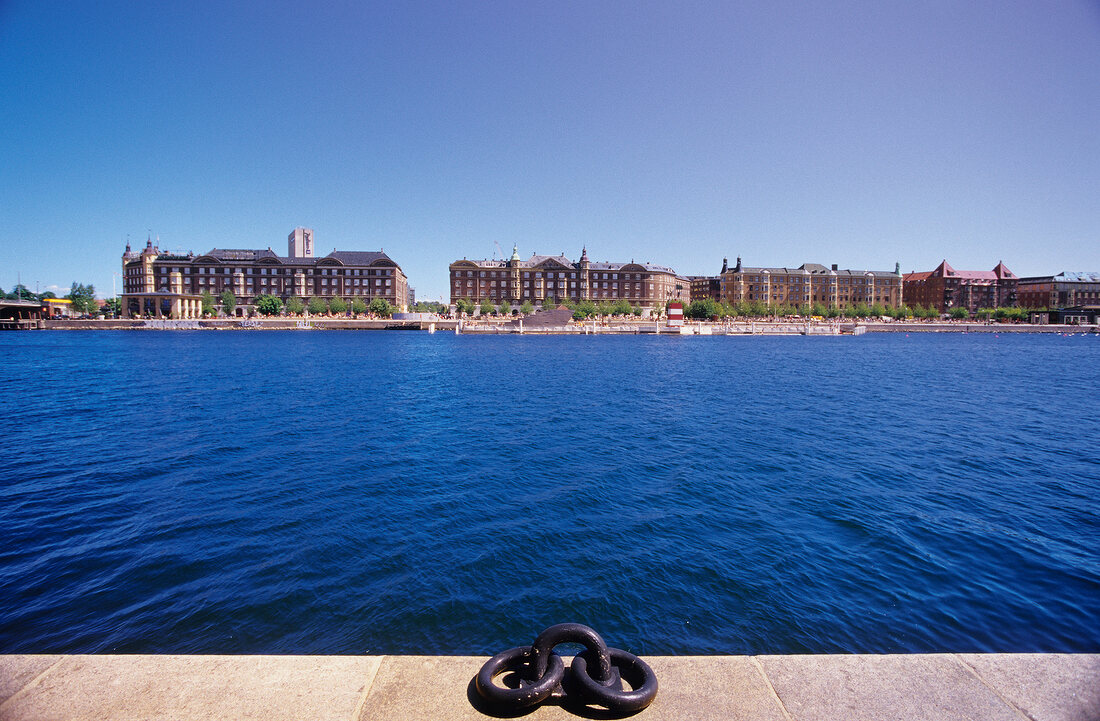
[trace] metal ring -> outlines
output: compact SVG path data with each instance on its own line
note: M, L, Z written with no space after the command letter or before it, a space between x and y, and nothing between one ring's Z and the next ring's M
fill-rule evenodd
M550 656L546 673L541 677L531 681L523 680L519 688L513 689L499 686L493 683L493 678L507 671L514 671L522 675L531 653L531 647L518 647L500 653L494 656L482 666L476 678L476 687L479 694L488 702L518 709L537 704L548 698L561 683L564 677L564 665L560 656L555 653Z
M620 690L601 684L590 676L587 670L587 662L582 654L575 657L570 666L571 677L586 702L604 707L615 713L627 713L639 711L647 707L655 698L658 688L656 676L650 667L635 655L620 649L608 648L613 666L619 670L621 677L629 683L633 690L629 691Z
M534 671L536 675L541 674L546 665L548 656L558 644L571 642L581 644L593 655L595 663L594 669L596 680L605 685L612 680L611 661L607 651L607 647L601 636L593 628L577 623L564 623L552 626L541 632L532 645Z

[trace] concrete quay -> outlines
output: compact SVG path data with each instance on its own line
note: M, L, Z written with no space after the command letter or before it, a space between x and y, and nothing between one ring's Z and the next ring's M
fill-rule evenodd
M614 320L607 322L573 322L559 326L540 326L537 315L521 329L495 320L464 319L416 320L320 318L301 319L290 318L217 319L195 320L57 320L27 321L25 327L52 330L409 330L456 332L476 335L514 333L537 335L597 335L656 334L669 336L692 335L830 335L891 332L918 333L977 333L1008 334L1028 333L1065 334L1100 333L1099 326L1038 325L967 322L871 322L867 321L815 322L788 320L771 320L708 322L690 321L683 327L672 327L652 321Z
M230 656L127 655L0 655L0 721L18 720L261 719L268 721L404 719L463 720L491 718L475 707L471 681L486 658L460 656ZM661 686L654 704L633 717L639 719L706 719L772 721L912 720L1097 721L1100 717L1100 654L916 654L908 655L703 656L646 657ZM600 708L564 706L562 699L556 698L522 716L533 721L607 717Z

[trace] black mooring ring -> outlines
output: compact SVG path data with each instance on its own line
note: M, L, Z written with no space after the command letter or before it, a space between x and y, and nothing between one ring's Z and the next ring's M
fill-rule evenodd
M506 671L514 671L522 675L531 653L531 647L518 647L497 654L487 661L480 669L475 682L478 693L488 702L518 708L522 708L540 703L550 696L560 685L564 677L564 665L560 656L554 653L550 656L546 673L540 678L514 689L499 686L493 683L493 678Z
M600 635L593 628L577 623L562 623L549 627L539 634L532 646L532 663L535 674L540 674L554 648L561 643L580 643L594 656L596 680L605 685L613 679L611 661L606 650L607 646Z
M587 670L587 662L582 654L575 657L570 665L571 678L575 681L581 694L588 703L605 707L614 713L627 713L639 711L647 707L655 698L658 688L656 675L648 665L635 655L620 649L608 648L613 666L619 670L621 677L629 683L633 690L625 691L603 685L591 677Z

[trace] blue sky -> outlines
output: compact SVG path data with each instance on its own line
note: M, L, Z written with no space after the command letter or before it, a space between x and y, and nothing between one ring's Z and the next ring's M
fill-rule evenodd
M31 289L86 282L108 296L127 236L140 247L151 229L163 248L200 252L219 247L286 249L286 236L298 224L314 228L318 251L383 249L403 267L421 300L447 293L447 264L455 259L492 257L496 247L577 257L585 244L593 260L640 260L668 265L685 274L714 274L725 256L753 265L837 264L850 268L928 270L945 258L957 268L989 270L1001 259L1020 276L1100 268L1100 2L1081 0L1030 1L630 2L318 3L59 3L0 0L0 288L11 289L18 273Z

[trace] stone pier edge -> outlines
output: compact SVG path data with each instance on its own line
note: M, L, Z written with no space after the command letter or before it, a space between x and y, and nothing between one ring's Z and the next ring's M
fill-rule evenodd
M0 655L0 721L31 719L216 719L315 720L489 719L473 705L472 679L486 658L466 656L214 656L154 655ZM634 717L638 719L750 719L764 721L835 721L841 719L981 719L1021 721L1100 721L1100 654L950 654L757 656L653 656L644 658L658 675L660 690L654 704ZM600 709L569 707L556 698L522 717L534 720L602 717Z

